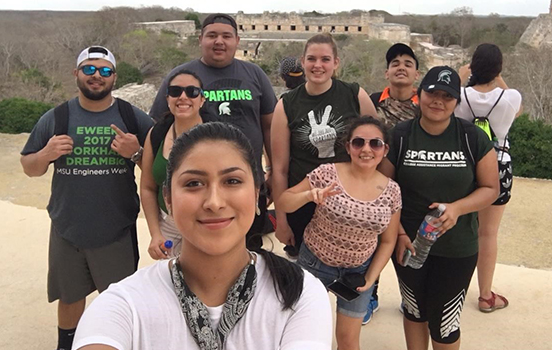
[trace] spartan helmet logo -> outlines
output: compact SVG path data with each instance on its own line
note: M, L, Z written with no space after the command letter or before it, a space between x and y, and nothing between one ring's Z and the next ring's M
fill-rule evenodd
M448 70L444 70L440 72L438 76L438 82L441 81L447 84L450 84L451 82L451 78L452 72Z
M219 114L220 116L225 115L231 115L231 111L229 107L230 103L231 102L224 102L219 105Z

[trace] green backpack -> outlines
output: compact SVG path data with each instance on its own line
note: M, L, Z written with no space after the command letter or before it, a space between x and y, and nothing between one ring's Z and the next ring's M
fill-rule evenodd
M503 90L494 104L489 111L485 116L476 116L473 110L469 101L466 93L466 89L464 89L464 93L466 101L471 112L474 118L473 123L474 124L483 130L490 140L494 142L496 147L498 144L498 139L495 134L491 127L489 120L489 116L500 100L503 95L505 90Z

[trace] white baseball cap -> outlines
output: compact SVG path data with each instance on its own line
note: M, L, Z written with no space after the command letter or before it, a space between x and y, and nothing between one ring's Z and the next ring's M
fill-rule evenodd
M104 47L100 46L92 46L83 50L79 55L77 61L77 69L80 64L84 61L88 59L103 59L108 61L112 64L115 69L116 65L116 61L114 56L109 50Z

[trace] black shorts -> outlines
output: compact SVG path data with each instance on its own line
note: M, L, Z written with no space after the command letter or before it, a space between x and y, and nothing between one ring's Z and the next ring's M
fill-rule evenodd
M460 336L460 316L467 293L469 285L477 263L477 254L464 258L452 258L429 256L423 266L419 270L401 266L396 261L395 254L393 254L393 263L398 277L404 312L404 316L409 320L415 322L427 322L432 340L439 343L450 344L456 342Z
M511 191L513 183L513 176L512 165L510 161L504 162L498 162L499 175L500 193L498 199L491 205L503 205L507 204L510 200L511 196Z

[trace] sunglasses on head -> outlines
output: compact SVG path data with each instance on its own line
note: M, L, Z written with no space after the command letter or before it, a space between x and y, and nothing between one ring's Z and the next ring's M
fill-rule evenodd
M99 71L100 76L105 77L109 77L116 72L112 68L108 67L97 67L93 65L84 65L79 68L85 75L90 76L94 75L96 71Z
M375 151L379 151L380 150L385 146L385 142L381 139L377 138L371 139L366 139L359 137L355 137L349 141L350 144L353 148L358 150L363 148L364 147L366 143L368 143L371 149Z
M185 93L188 98L196 98L201 95L204 91L200 88L195 86L187 86L183 87L179 86L169 86L167 89L167 95L171 97L176 98L180 97L182 94L182 92L186 92Z

